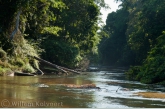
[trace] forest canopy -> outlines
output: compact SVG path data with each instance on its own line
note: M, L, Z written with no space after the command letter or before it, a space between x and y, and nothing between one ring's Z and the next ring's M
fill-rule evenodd
M0 9L4 10L0 12L0 75L2 75L6 72L18 71L31 73L36 71L36 68L39 68L40 63L32 57L39 57L48 61L65 67L74 68L83 68L85 64L89 63L89 61L109 66L125 66L130 68L126 74L129 79L137 80L146 83L155 83L165 81L165 60L164 56L165 28L164 24L165 20L164 13L165 15L165 1L161 0L114 0L117 2L121 2L120 7L116 12L109 13L106 21L106 25L100 28L98 24L100 21L100 8L108 8L108 5L102 0L0 0Z
M164 25L165 19L164 15L165 13L165 1L161 0L115 0L121 2L120 9L115 12L109 13L106 21L106 25L102 29L100 33L104 37L99 46L99 52L101 57L100 62L102 65L121 66L132 66L127 73L126 73L129 79L138 80L144 83L154 83L161 82L165 80L165 68L164 48L165 42L164 44L165 30L165 23Z
M100 11L101 7L108 8L108 7L103 0L0 0L0 10L2 10L0 13L0 70L1 74L5 72L13 70L14 71L30 72L34 72L35 68L39 67L39 63L34 59L28 56L33 56L40 57L56 64L65 66L73 68L74 67L80 67L82 59L89 59L89 57L93 56L97 57L98 51L97 47L100 40L100 36L96 34L99 28L97 23L100 19Z

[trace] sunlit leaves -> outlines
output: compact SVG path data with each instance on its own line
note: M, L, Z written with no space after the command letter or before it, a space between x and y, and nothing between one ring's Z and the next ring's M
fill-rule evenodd
M66 7L65 3L63 2L61 1L63 0L47 0L51 2L50 3L51 7L59 9L62 9Z
M58 32L63 29L60 29L62 28L56 27L50 26L52 27L45 27L42 32L43 33L48 34L52 34L58 36Z
M50 55L46 53L49 53L55 55L55 58L49 60L53 61L59 59L59 64L67 65L72 62L72 64L77 63L84 56L88 55L92 52L93 53L97 53L97 47L100 40L100 36L96 35L99 28L97 24L100 12L99 13L100 7L108 8L108 7L103 0L14 0L16 1L10 0L6 1L0 1L1 5L0 9L3 10L0 15L0 27L0 31L3 31L7 33L6 37L12 32L15 26L15 21L16 15L18 11L22 11L20 18L19 32L22 36L26 36L26 40L36 42L40 47L41 46L47 50L44 55ZM22 47L31 47L32 50L34 46L29 46L23 43ZM9 44L1 44L7 46L7 49L10 48ZM52 37L51 43L48 48L49 41ZM40 42L45 43L42 45L40 45ZM67 61L67 53L69 58ZM25 51L29 51L26 48ZM2 36L1 38L5 40ZM57 49L61 48L61 50Z

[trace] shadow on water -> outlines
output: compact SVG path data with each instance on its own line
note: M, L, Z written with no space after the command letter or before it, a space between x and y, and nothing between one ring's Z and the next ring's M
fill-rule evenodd
M124 70L120 69L112 69L108 71L90 72L86 75L59 76L51 75L47 75L32 77L14 76L16 77L0 77L0 101L7 100L9 102L5 102L5 106L10 107L72 107L72 108L76 107L107 108L116 108L139 107L160 108L165 107L164 103L165 101L164 99L154 98L145 98L141 96L136 95L135 93L140 92L165 92L164 87L156 85L150 86L134 81L129 81L125 79ZM102 89L80 89L68 88L61 85L63 84L74 84L78 85L87 84L95 84ZM2 104L1 102L1 107L3 107Z

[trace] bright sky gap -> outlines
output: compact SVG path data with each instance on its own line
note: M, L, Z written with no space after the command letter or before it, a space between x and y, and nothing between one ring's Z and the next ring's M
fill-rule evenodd
M112 12L117 10L119 5L121 4L119 3L117 3L113 0L105 0L105 4L106 3L109 5L110 9L104 10L106 9L101 9L101 13L104 15L101 16L104 23L105 25L106 21L107 15Z

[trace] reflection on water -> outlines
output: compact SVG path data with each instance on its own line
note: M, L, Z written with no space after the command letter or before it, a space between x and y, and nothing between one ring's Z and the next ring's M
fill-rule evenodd
M0 95L1 97L0 98L3 99L18 99L25 100L29 98L33 98L34 94L33 92L35 92L39 90L36 88L31 88L30 89L29 84L34 82L38 82L38 79L35 79L27 77L21 77L23 78L19 77L0 77L0 91L1 95Z
M156 92L164 91L165 88L161 86L156 86L149 87L145 84L140 83L135 81L129 81L125 79L124 70L117 69L113 69L110 71L91 72L87 75L82 75L62 76L46 75L42 76L30 77L17 76L13 77L0 77L0 101L5 103L1 103L1 107L58 107L73 107L71 108L77 107L110 108L114 108L141 107L158 108L165 107L165 100L159 98L155 99L144 98L140 96L135 95L136 92L141 92L152 91ZM78 85L85 84L92 84L93 82L96 86L102 89L80 89L66 88L60 84L74 84ZM128 88L130 90L124 90ZM4 99L9 101L3 101Z

